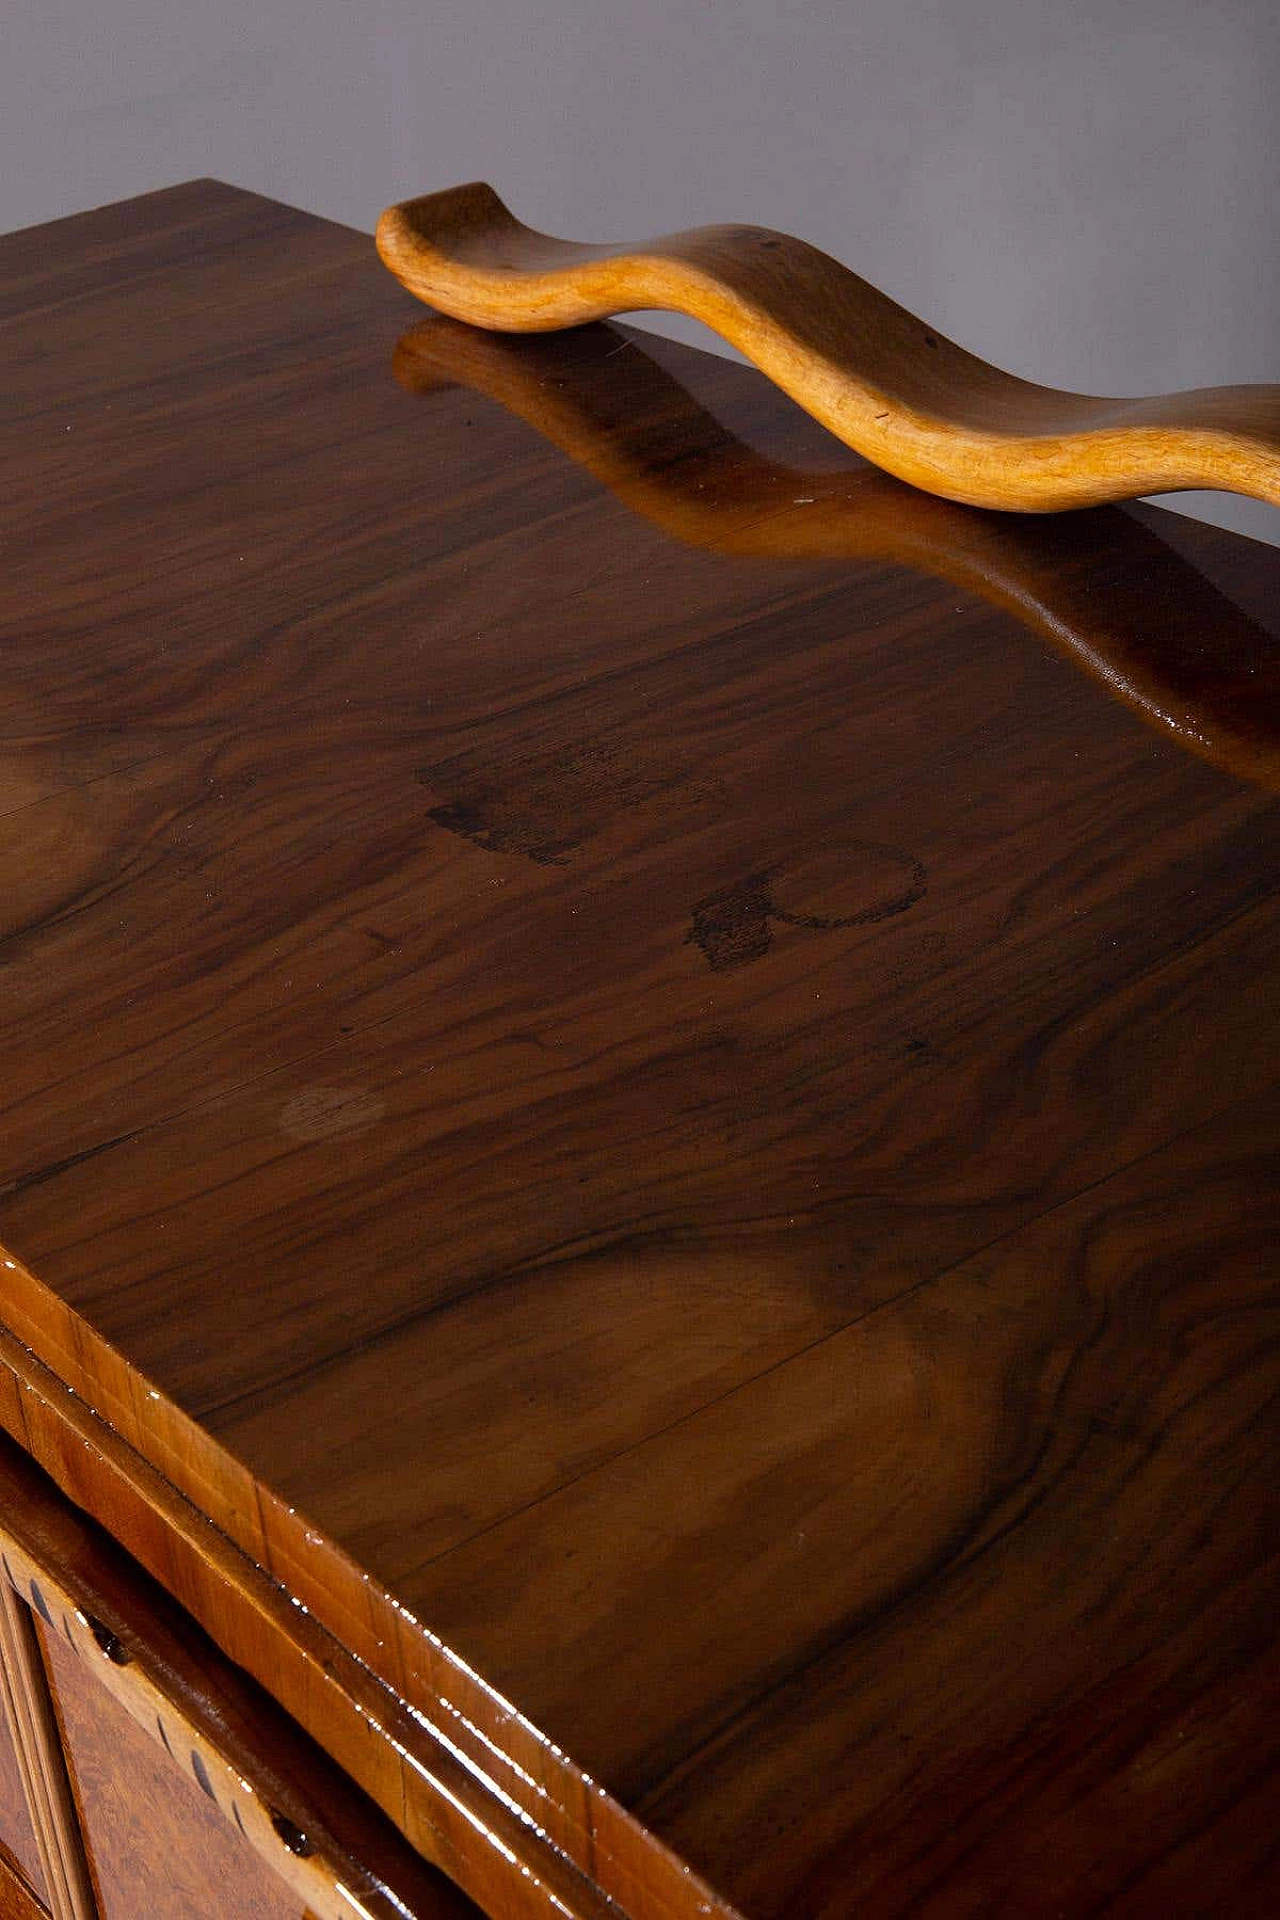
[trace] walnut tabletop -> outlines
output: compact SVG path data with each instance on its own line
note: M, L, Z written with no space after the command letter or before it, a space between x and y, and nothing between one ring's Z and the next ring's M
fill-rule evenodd
M369 238L215 183L194 183L2 241L0 789L0 1421L495 1919L1275 1913L1280 1901L1280 1056L1280 552L1145 506L1023 521L930 501L864 467L749 370L611 326L513 343L430 318L380 267Z

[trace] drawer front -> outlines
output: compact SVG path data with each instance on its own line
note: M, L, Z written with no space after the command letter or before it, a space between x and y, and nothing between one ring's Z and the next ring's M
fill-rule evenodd
M47 1903L48 1895L31 1818L28 1808L26 1791L11 1731L9 1712L0 1712L0 1867L16 1870L16 1875ZM11 1910L5 1903L6 1896L12 1901L17 1897L0 1894L0 1920ZM19 1914L23 1909L15 1904L12 1911Z
M70 1640L40 1622L40 1636L103 1920L235 1920L303 1920L310 1910L263 1862L248 1840L220 1805L210 1771L180 1725L157 1718L155 1738L150 1737L108 1690Z
M0 1434L0 1638L4 1676L22 1676L27 1715L14 1736L45 1872L60 1868L48 1906L60 1920L364 1920L482 1920L477 1908L419 1855L331 1762L98 1527L66 1502L41 1472Z

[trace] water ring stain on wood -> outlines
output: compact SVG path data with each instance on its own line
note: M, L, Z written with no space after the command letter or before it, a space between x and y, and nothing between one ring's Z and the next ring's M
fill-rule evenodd
M772 868L759 871L703 899L695 907L686 941L699 947L713 972L730 970L764 958L774 943L774 923L809 932L830 932L873 924L909 910L928 890L925 865L906 851L874 842L851 840L832 847L809 850Z

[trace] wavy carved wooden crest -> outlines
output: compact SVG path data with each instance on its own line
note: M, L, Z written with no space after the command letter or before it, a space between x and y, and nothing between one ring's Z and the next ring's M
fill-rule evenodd
M405 202L383 212L376 237L382 259L412 293L453 318L501 332L550 331L636 309L676 310L710 326L841 440L878 466L932 493L983 507L1047 512L1184 489L1221 488L1280 505L1280 385L1245 385L1134 399L1095 398L1042 387L1003 372L949 341L833 259L797 238L749 226L714 226L672 234L635 247L583 245L538 234L518 222L490 186L476 182Z

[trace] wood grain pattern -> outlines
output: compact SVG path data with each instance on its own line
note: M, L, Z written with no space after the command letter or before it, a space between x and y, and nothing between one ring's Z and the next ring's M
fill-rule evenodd
M989 509L1054 510L1196 487L1223 488L1280 504L1280 385L1237 386L1137 399L1102 399L1040 387L1003 372L954 344L818 249L791 236L749 226L715 226L671 234L637 246L589 246L550 238L520 224L488 184L474 183L408 200L383 212L376 237L383 261L414 294L451 317L483 327L518 332L554 330L640 309L673 309L711 326L840 439L880 467L928 491Z
M624 1851L639 1846L637 1826L612 1801L590 1798L579 1771L395 1601L265 1488L259 1488L215 1448L106 1348L92 1357L93 1394L117 1425L111 1425L11 1335L0 1335L0 1421L73 1499L108 1522L115 1537L168 1586L223 1651L254 1675L317 1736L328 1753L383 1807L421 1854L471 1890L497 1919L564 1913L605 1920L616 1907L557 1844L563 1839L576 1857L618 1828ZM119 1435L118 1427L139 1437L155 1421L175 1443L172 1480L164 1478ZM666 1877L685 1899L693 1886L688 1869L650 1839L641 1849L644 1873ZM74 1325L59 1314L56 1297L36 1289L37 1326L55 1339ZM259 1546L252 1559L193 1502L202 1494L243 1543L252 1532ZM320 1575L327 1629L303 1599ZM69 1349L64 1371L78 1381L89 1379ZM369 1662L398 1677L391 1685L379 1679ZM17 1286L30 1281L14 1264Z
M891 488L858 543L859 472L749 371L655 344L671 383L605 328L529 344L547 405L491 364L396 382L411 306L354 236L227 189L176 189L0 248L15 421L0 464L19 563L1 584L5 892L0 1420L314 1736L409 1836L494 1915L648 1916L1143 1911L1193 1887L1244 1915L1274 1907L1271 1686L1275 1449L1261 1406L1274 1387L1280 806L1267 791L1280 560L1273 551L1144 508L1067 517L996 543L988 517L955 508L890 540ZM1154 713L1161 676L1220 731L1200 759ZM1072 663L1088 646L1129 663L1125 698ZM827 469L830 510L793 484Z
M476 1908L410 1852L399 1836L254 1685L221 1658L209 1642L95 1525L69 1505L7 1438L0 1443L0 1587L34 1663L22 1669L56 1738L49 1747L68 1807L61 1828L79 1865L80 1909L89 1920L195 1914L308 1915L310 1920L351 1920L352 1911L381 1920L475 1920Z
M265 1866L173 1759L168 1759L57 1635L44 1630L40 1638L53 1687L78 1806L87 1838L102 1920L235 1920L306 1920L306 1907Z
M0 1687L22 1777L39 1860L39 1873L29 1876L56 1920L100 1920L55 1712L30 1611L6 1576L0 1578Z
M0 1678L0 1863L10 1862L30 1886L42 1894L46 1891L42 1864L29 1810L22 1766L14 1742L12 1715L7 1709L5 1699L7 1688Z
M46 1920L49 1910L33 1892L27 1880L4 1860L0 1858L0 1920Z
M1280 786L1280 655L1274 636L1162 539L1168 516L1148 527L1136 514L1100 509L1056 520L967 511L867 468L791 467L770 459L726 431L628 332L592 328L567 357L555 341L506 338L439 318L411 330L396 346L395 373L408 390L433 395L443 383L463 383L525 419L639 513L672 537L729 556L839 562L881 560L934 575L989 601L1068 654L1151 724L1218 766L1275 790ZM1107 573L1107 594L1095 591L1098 569Z

